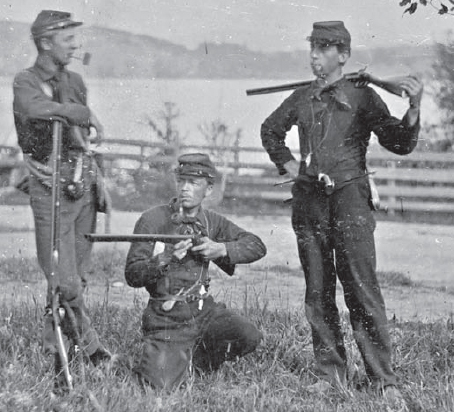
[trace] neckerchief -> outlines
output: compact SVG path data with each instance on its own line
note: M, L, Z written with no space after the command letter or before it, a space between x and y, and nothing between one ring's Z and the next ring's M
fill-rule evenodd
M171 200L169 205L173 212L171 216L171 220L174 225L176 225L176 231L178 234L191 235L195 234L196 235L208 236L208 231L204 223L202 223L198 216L193 217L185 216L182 212L179 207L178 200L175 198Z
M340 110L351 110L352 107L348 100L347 96L341 87L340 88L339 81L326 86L320 86L314 81L314 87L312 91L311 99L319 102L323 102L321 97L322 93L328 93L329 97L334 101Z

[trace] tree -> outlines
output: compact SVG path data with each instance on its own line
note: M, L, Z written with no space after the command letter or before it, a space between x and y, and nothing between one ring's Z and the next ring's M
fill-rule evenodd
M226 186L228 171L228 162L237 160L236 152L233 150L229 150L229 148L238 147L241 139L242 129L238 128L235 132L231 132L223 121L218 119L209 123L205 123L198 125L198 128L204 137L209 148L209 154L212 160L220 166L219 170L221 178L218 186L217 185L211 200L211 206L215 206L222 201Z
M440 124L441 128L434 125L426 126L425 134L436 138L431 141L426 140L426 146L429 150L444 151L450 150L454 145L454 139L453 135L454 127L454 37L451 31L445 43L438 43L435 45L436 55L436 59L433 65L434 73L433 94L438 106L443 112L444 116ZM420 6L429 6L437 10L439 15L454 15L454 0L402 0L398 3L401 7L405 7L404 13L414 14Z
M436 59L433 66L436 82L434 82L435 99L439 107L443 112L443 116L442 125L446 135L451 143L454 143L453 131L454 129L454 35L451 31L446 42L436 44Z
M157 117L157 121L150 117L146 121L156 135L165 145L162 151L161 155L168 156L176 156L178 152L181 141L181 137L177 127L176 128L175 122L181 115L180 111L176 108L176 104L172 102L164 102L164 109L160 111ZM157 123L163 123L162 127Z
M181 114L175 103L171 102L164 102L164 108L159 111L155 117L148 116L147 123L152 130L151 139L154 146L147 158L147 162L145 167L141 167L134 171L133 176L136 193L140 199L136 200L148 205L159 204L166 201L175 194L174 177L172 171L179 153L180 145L184 139L180 134L176 123Z
M228 155L233 155L234 153L225 149L239 144L241 137L242 131L241 129L231 132L226 124L218 118L217 120L207 123L199 124L198 128L204 137L208 146L210 147L210 155L212 159L224 166L230 161L235 159L228 159Z
M450 32L446 43L436 43L436 59L433 65L436 79L439 84L437 87L436 99L440 108L446 111L446 121L453 125L454 121L454 37L453 32Z
M419 1L411 0L401 0L398 4L402 7L408 7L403 11L406 13L412 14L416 12L419 5L423 6L427 6L429 5L437 10L439 15L449 14L454 15L454 0L417 0Z

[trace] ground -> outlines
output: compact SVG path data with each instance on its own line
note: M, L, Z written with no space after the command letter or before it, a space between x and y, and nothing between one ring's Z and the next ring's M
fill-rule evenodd
M405 281L397 282L384 281L382 287L389 317L405 321L430 321L451 318L454 312L454 279L451 275L452 261L451 252L454 248L454 231L451 226L389 222L379 221L376 231L377 265L379 272L394 272ZM267 245L268 255L257 263L240 267L236 275L231 278L219 273L213 274L212 293L219 299L234 307L243 307L252 300L269 309L296 310L303 308L304 290L304 281L297 256L295 240L288 216L228 216L242 227L259 235ZM0 259L11 257L35 257L35 246L32 214L29 206L1 206L2 220L0 224ZM104 281L91 282L87 295L88 304L101 301L124 306L145 305L147 298L145 291L133 289L125 285L121 269L116 268L118 275ZM44 276L38 272L35 277L26 281L0 281L3 285L0 297L5 304L23 300L44 305L45 287ZM110 218L111 233L131 234L139 213L114 212ZM95 250L111 253L113 262L115 256L126 252L128 244L123 243L95 244ZM98 232L102 233L106 225L105 215L100 214ZM339 285L339 306L344 307L341 290Z

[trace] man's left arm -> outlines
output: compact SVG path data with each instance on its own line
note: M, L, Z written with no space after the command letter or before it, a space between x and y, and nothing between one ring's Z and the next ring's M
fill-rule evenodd
M385 104L377 94L373 92L371 100L373 107L368 108L368 113L372 116L371 123L372 130L377 136L380 144L387 149L397 154L403 155L411 153L417 144L420 127L420 104L423 90L423 86L420 80L415 77L408 76L401 81L400 86L406 92L409 97L409 108L401 121L391 116Z
M201 244L194 246L191 250L206 259L211 260L229 275L232 275L236 264L246 263L250 263L260 259L266 254L266 247L259 237L250 232L246 231L224 217L216 215L215 235L213 240L207 237L201 238Z
M29 71L23 71L16 75L14 80L13 87L14 98L13 103L13 108L15 115L27 120L32 120L36 119L52 121L56 118L62 118L66 120L69 125L89 127L90 110L86 105L84 100L85 96L85 92L82 88L78 94L79 102L72 101L63 103L56 102L41 89L45 82L40 83L39 79Z
M96 132L96 136L95 137L92 141L93 143L100 144L101 142L104 138L104 128L100 121L98 119L96 115L91 110L91 115L89 120L90 124L91 125L89 126L94 128Z
M69 72L70 74L71 81L74 85L78 98L82 103L88 107L88 103L87 98L88 93L87 88L83 79L81 75L77 73L73 72ZM102 124L91 108L90 107L89 125L89 129L93 128L96 132L95 138L89 137L92 143L100 144L104 137L104 128Z
M400 86L406 93L409 97L409 108L405 116L407 121L408 126L412 127L417 124L419 120L419 116L420 106L423 90L423 85L421 81L416 77L412 76L407 76L400 81Z

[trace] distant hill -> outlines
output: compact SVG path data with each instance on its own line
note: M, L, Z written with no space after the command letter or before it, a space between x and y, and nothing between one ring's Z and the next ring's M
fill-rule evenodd
M128 32L94 26L82 28L81 35L84 50L92 54L90 65L84 70L87 77L164 78L215 78L236 79L244 78L267 79L290 79L307 78L310 74L307 51L264 53L251 50L244 46L233 44L202 44L195 51L168 41L145 35L136 35ZM396 47L369 49L354 49L346 71L355 71L366 65L372 73L379 75L397 75L412 72L427 73L435 57L433 45L415 47ZM30 25L18 22L0 21L0 75L11 75L32 64L37 52L30 37Z

